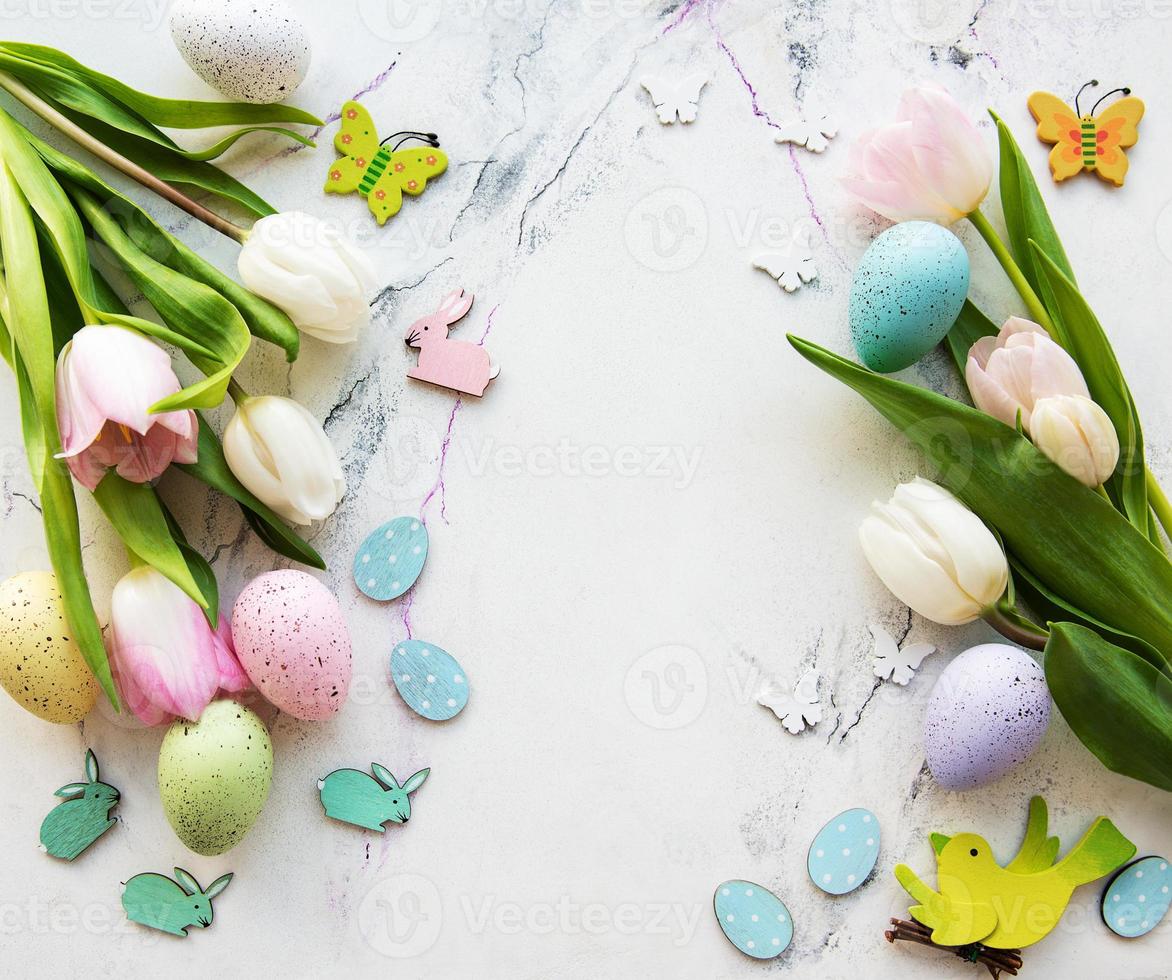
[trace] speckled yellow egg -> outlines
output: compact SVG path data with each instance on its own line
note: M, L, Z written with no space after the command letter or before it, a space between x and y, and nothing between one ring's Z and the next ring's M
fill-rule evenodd
M188 848L201 855L219 855L235 846L252 826L267 800L272 776L272 743L266 726L253 711L231 700L212 701L195 724L182 718L173 723L162 740L158 766L159 789L164 811L174 831Z
M58 723L74 723L82 719L94 705L99 690L67 623L64 605L55 576L49 572L32 571L18 574L0 584L0 684L11 697L30 712L47 721Z

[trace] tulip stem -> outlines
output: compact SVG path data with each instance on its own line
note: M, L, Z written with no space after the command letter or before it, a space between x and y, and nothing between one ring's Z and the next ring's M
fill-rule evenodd
M996 257L1037 323L1045 328L1054 338L1055 332L1053 321L1036 293L1013 258L1008 249L984 214L978 208L967 216Z
M0 86L15 98L51 125L70 137L95 156L145 186L184 211L225 235L242 244L248 235L248 231L194 201L170 185L100 141L64 115L9 73L0 70Z
M1048 631L1030 622L1022 616L1003 608L998 604L987 608L982 615L984 621L1003 636L1024 647L1036 650L1043 650L1050 635Z
M1146 472L1146 481L1149 503L1165 533L1172 539L1172 504L1149 468Z
M234 377L230 377L227 388L229 394L236 405L240 405L250 397Z

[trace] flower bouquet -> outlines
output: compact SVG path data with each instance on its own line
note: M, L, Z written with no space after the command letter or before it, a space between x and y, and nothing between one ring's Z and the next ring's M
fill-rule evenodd
M316 117L290 106L166 100L141 93L50 48L0 41L0 88L97 157L243 245L238 267L244 287L197 255L86 165L40 140L7 111L0 109L0 351L17 378L22 430L60 600L74 643L114 707L133 693L132 710L149 725L178 715L195 720L218 689L234 691L246 683L224 640L216 580L210 565L188 542L152 485L171 465L236 500L257 534L276 553L324 569L319 554L284 522L306 524L332 514L344 490L342 471L319 422L292 400L274 396L250 398L233 378L255 336L284 349L289 361L298 356L301 331L332 341L348 341L369 318L367 298L374 277L362 255L332 230L301 213L277 214L265 200L209 162L244 135L262 129L308 144L309 138L271 123L318 124ZM73 479L90 492L127 547L133 569L115 591L110 639L119 682L116 686L84 573ZM239 126L209 149L185 150L159 129L222 126ZM143 294L142 315L129 311L102 273L112 263ZM198 410L219 406L228 393L238 404L222 443ZM249 231L188 197L182 186L259 220ZM204 377L182 388L162 344L178 349Z
M1172 507L1146 465L1141 420L1107 336L1084 297L1023 155L1005 123L994 114L1000 149L1000 196L1006 234L1003 239L980 209L993 177L977 128L943 91L924 87L904 95L897 122L860 137L845 186L868 206L894 221L928 220L946 226L966 217L989 246L1019 293L1027 318L1011 317L1000 329L967 299L944 341L976 407L879 374L796 336L788 338L801 355L860 394L906 435L936 470L937 485L923 479L898 488L890 505L878 505L859 535L869 561L896 596L929 619L955 625L982 617L1011 640L1040 651L1052 698L1079 739L1108 768L1172 792L1172 570L1164 538L1172 529Z

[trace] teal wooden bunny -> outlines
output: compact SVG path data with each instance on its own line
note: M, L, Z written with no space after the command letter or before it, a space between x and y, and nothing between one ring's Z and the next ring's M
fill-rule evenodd
M46 815L40 827L40 840L47 853L68 861L73 860L117 822L108 815L120 799L120 793L115 787L99 781L99 766L94 752L88 749L85 760L85 771L89 782L70 783L56 790L54 795L67 798Z
M188 927L206 928L211 925L213 918L212 899L223 892L233 878L233 874L229 873L217 878L205 891L190 873L179 867L174 867L176 881L158 873L144 873L136 875L127 882L121 900L129 920L170 934L186 937Z
M380 832L386 822L405 823L409 821L411 814L410 794L419 788L428 777L430 769L425 768L412 775L401 786L386 768L378 764L371 764L373 776L359 770L345 769L334 771L318 782L321 801L328 817Z

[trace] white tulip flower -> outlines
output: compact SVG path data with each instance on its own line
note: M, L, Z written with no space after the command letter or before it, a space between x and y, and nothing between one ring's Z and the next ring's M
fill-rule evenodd
M1008 581L1008 563L1000 544L983 522L946 489L920 477L897 487L889 503L873 502L871 514L860 525L859 536L863 551L875 572L895 596L923 617L945 625L958 625L976 620L1003 595Z
M239 275L246 286L284 311L302 332L331 343L352 342L369 322L369 299L376 282L374 269L366 256L336 229L303 212L293 211L266 216L257 221L245 240L238 258Z
M334 449L320 424L304 407L291 399L278 396L261 396L243 398L223 434L223 448L229 468L245 487L284 518L296 524L305 525L332 515L345 492L345 479Z
M1056 396L1041 399L1034 405L1029 432L1036 446L1060 468L1087 486L1093 488L1099 487L1112 475L1118 462L1120 447L1115 427L1106 412L1091 399L1079 396Z

